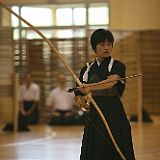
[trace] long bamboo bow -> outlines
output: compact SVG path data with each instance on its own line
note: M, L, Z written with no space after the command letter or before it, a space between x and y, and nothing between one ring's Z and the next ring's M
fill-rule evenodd
M58 58L59 58L71 75L74 80L75 80L80 87L83 84L80 81L74 73L70 66L67 64L63 58L60 53L52 43L37 29L27 21L23 18L10 9L9 7L4 4L5 3L0 2L0 5L4 8L26 24L39 35L40 35L41 38L48 44L52 51L52 52L56 54ZM122 160L126 160L125 156L123 154L117 144L114 138L107 122L104 116L96 103L92 97L91 94L88 94L88 98L95 108L100 116L108 132L112 142L117 151L122 159Z

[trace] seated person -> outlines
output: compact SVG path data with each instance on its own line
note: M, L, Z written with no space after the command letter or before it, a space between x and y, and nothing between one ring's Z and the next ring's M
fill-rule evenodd
M59 86L53 89L50 93L46 103L47 109L50 113L51 112L53 117L49 123L49 125L58 124L72 124L73 122L74 116L73 107L75 102L74 99L74 93L70 93L66 90L68 90L68 87L66 87L66 79L64 75L62 74L61 73L58 77Z
M24 82L20 87L20 98L19 102L20 108L19 117L20 125L20 129L27 129L27 124L37 124L38 122L38 105L40 98L40 88L37 84L32 81L32 78L30 73L26 73L24 78Z
M38 121L38 105L40 98L40 88L36 83L32 82L32 78L30 73L27 72L24 77L24 82L21 86L20 84L19 95L19 107L18 124L18 131L30 131L29 127L28 129L28 124L36 124ZM11 123L5 126L3 130L6 131L13 131L13 124Z

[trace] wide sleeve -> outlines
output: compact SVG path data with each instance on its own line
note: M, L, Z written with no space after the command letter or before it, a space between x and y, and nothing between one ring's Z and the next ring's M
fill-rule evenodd
M118 61L116 66L113 71L112 74L116 74L120 76L122 78L126 77L125 76L125 72L126 68L124 64ZM118 91L119 95L122 96L124 92L125 88L125 85L126 81L125 80L121 80L117 82L119 83L116 84Z
M87 68L87 66L86 66L82 68L79 75L79 79L81 83L87 83L83 81L83 76ZM75 92L75 96L82 95L83 97L84 94L79 91L75 91L74 94ZM76 85L77 86L78 86L77 82Z

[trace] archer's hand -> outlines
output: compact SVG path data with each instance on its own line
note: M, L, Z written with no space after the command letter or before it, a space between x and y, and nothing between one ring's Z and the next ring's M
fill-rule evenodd
M79 91L84 94L88 94L90 91L90 89L89 84L84 84L86 83L83 84L80 86L78 88Z
M82 108L86 108L89 104L89 103L86 96L77 96L76 95L75 100L78 106L82 109Z
M120 78L119 75L115 74L108 76L108 80L111 81L112 84L116 84L117 83L119 78Z

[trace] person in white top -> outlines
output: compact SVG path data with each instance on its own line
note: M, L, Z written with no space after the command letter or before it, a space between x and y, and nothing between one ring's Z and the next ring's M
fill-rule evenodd
M69 93L67 90L70 88L66 87L66 78L64 74L60 74L58 77L59 86L55 87L50 93L46 103L47 109L48 111L52 113L53 117L50 122L49 124L51 125L54 124L65 124L69 122L73 116L73 107L75 103L74 98L74 93Z
M40 89L39 85L33 82L32 83L32 78L30 73L26 73L24 77L24 83L20 86L19 93L19 103L20 107L19 118L20 129L23 130L29 130L27 126L27 124L34 124L38 123L38 104L40 100Z

